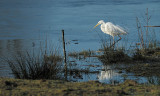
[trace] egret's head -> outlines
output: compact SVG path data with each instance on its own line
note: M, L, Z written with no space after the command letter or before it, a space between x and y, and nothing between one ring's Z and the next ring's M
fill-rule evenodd
M103 24L104 22L105 21L101 20L97 23L99 24Z
M101 19L94 28L95 28L99 25L104 23L103 19L102 21Z

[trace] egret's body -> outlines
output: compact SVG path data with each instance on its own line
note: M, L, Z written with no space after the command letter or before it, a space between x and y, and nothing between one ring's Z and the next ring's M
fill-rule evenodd
M124 35L128 33L121 27L117 25L115 25L110 22L106 22L106 23L102 20L100 20L94 28L95 28L99 25L102 25L100 27L102 31L103 32L112 36L113 38L113 43L114 41L114 36L119 36L120 37L119 41L121 39L120 35Z

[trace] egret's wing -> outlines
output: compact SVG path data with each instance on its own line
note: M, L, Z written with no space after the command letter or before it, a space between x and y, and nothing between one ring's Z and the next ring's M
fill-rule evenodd
M115 25L115 30L121 34L127 34L127 31L125 29L118 25Z
M106 30L105 28L106 32L107 32L111 35L114 36L123 34L127 34L127 32L121 27L117 25L112 24L111 22L107 22L105 25Z

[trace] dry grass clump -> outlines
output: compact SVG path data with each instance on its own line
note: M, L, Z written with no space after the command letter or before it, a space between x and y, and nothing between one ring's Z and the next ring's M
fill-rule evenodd
M112 48L104 48L104 51L102 55L100 56L99 57L100 60L105 64L113 63L124 62L129 62L131 59L124 51L123 49L116 49L116 50Z
M60 79L62 75L62 59L60 55L56 53L53 53L47 54L44 52L39 52L37 56L35 53L32 54L28 52L18 52L17 54L12 57L12 59L7 58L5 59L6 61L9 65L12 71L12 74L16 77L14 78L23 79Z

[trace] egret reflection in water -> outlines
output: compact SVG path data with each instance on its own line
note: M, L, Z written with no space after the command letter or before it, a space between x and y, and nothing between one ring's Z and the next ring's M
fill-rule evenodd
M103 81L102 82L104 81L115 80L119 79L120 74L114 70L109 66L103 66L104 70L103 72L102 70L98 76L99 81Z

